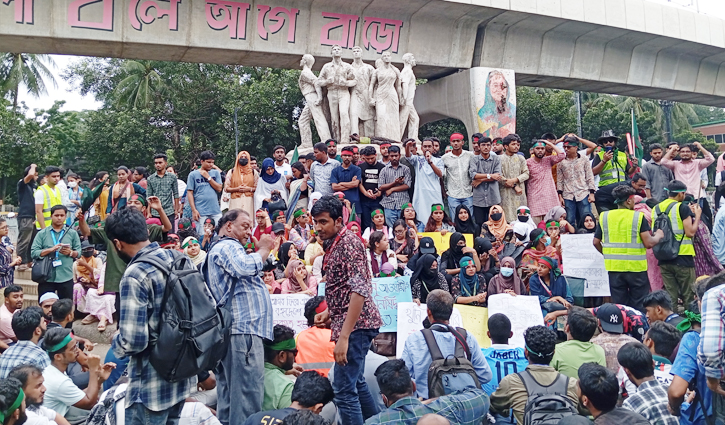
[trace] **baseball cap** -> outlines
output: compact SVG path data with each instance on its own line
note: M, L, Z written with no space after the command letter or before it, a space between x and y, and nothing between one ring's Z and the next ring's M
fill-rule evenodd
M435 245L431 237L423 237L420 241L419 248L419 252L422 254L436 254L437 252Z
M607 332L618 334L624 333L624 319L621 310L617 305L611 303L607 303L599 307L595 316L599 319L602 329Z
M285 231L285 228L284 223L276 222L272 224L272 231L274 234L281 233Z

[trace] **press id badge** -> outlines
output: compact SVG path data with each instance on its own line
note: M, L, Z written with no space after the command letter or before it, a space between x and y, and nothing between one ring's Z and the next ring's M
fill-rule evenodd
M62 265L62 261L58 259L59 260L54 260L52 264L53 267L58 267Z
M616 171L612 171L612 178L614 179L618 179L618 172Z

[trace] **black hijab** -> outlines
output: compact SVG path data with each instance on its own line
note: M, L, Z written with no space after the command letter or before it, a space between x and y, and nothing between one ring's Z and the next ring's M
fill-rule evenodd
M455 211L455 218L454 222L456 231L460 233L477 234L477 227L473 221L473 217L470 210L464 205L459 205ZM459 213L464 208L468 213L469 218L465 221L460 220Z
M462 233L458 232L454 232L450 237L449 245L449 249L442 254L441 261L445 261L448 267L452 269L457 268L460 260L464 255L462 251L463 247L458 246L458 242L465 239Z
M418 280L422 281L421 290L421 302L425 302L428 293L436 289L440 289L438 278L438 269L431 269L432 264L436 261L436 257L431 254L426 254L421 256L416 263L415 270L410 281L412 285Z
M587 233L595 233L596 229L597 221L593 214L591 213L586 213L581 219L580 229L584 229ZM595 224L595 227L592 229L587 229L584 225L584 221L587 217L591 217Z
M282 268L285 269L288 264L290 259L289 252L290 249L293 244L292 242L286 242L281 245L278 253L279 263L280 263Z

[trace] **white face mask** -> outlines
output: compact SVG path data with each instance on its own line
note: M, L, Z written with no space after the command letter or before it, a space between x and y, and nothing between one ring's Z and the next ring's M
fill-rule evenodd
M501 274L505 277L509 277L513 274L514 270L513 268L507 267L501 267L500 272L501 270Z
M77 186L77 182L73 181L72 182L68 182L68 187L71 188L76 188Z

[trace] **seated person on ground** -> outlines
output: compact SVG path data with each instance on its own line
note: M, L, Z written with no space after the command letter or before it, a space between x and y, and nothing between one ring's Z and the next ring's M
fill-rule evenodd
M285 417L285 419L278 423L281 425L330 425L330 422L321 416L314 413L308 410L299 410Z
M449 330L449 320L453 311L453 298L450 293L437 289L430 292L427 297L427 315L431 325L430 329L444 358L455 353L456 338ZM418 331L408 336L401 358L407 366L416 384L417 396L428 399L428 371L432 358L422 331ZM488 364L474 336L468 332L466 339L471 355L470 361L482 386L492 379L492 374Z
M287 416L299 410L308 410L318 415L323 407L334 399L334 393L329 380L315 371L304 371L296 380L291 395L292 402L288 407L277 410L259 412L247 418L243 425L275 425L280 423Z
M265 369L264 378L264 397L262 405L262 410L270 410L281 409L290 406L291 402L291 396L294 383L285 373L293 369L295 357L298 351L296 347L294 331L290 328L283 325L274 325L274 341L265 341L264 345L265 361L264 365Z
M0 350L4 350L8 348L10 344L14 343L17 339L12 329L11 323L13 314L22 309L23 303L23 292L22 287L15 285L10 285L4 289L4 302L2 306L0 306Z
M628 335L624 334L624 317L619 307L615 304L607 303L596 309L596 315L602 332L591 340L591 342L603 348L605 353L607 368L615 374L619 372L619 365L617 361L617 354L620 348L626 344L637 340Z
M619 383L614 373L607 368L593 363L586 363L579 368L579 379L578 383L580 396L580 402L583 407L587 408L593 417L595 425L650 425L649 421L638 413L617 406L619 391Z
M394 359L386 362L379 366L375 373L387 410L380 413L368 419L365 425L380 424L413 425L418 423L419 419L428 414L439 414L453 423L463 425L478 425L486 415L489 405L489 401L484 391L478 388L471 387L443 396L431 400L425 404L415 397L416 384L412 379L405 362L401 359Z
M672 368L672 363L669 359L673 352L680 342L682 335L673 325L665 322L654 322L645 336L644 344L652 354L654 361L654 372L655 376L665 387L669 387L672 381L672 376L670 372Z
M70 363L66 371L67 374L79 388L84 389L88 386L89 372L83 370L83 366L87 362L84 350L92 351L95 345L88 340L74 335L72 337L78 342L79 350L78 361ZM75 320L73 301L69 299L62 299L53 304L51 311L53 321L47 325L48 329L57 328L69 328Z
M492 372L492 378L490 382L482 385L482 387L489 396L494 393L503 377L513 373L517 373L525 370L529 363L525 356L524 349L522 348L509 345L509 340L513 335L511 322L508 317L501 313L497 313L488 318L488 335L492 343L491 347L481 349Z
M544 256L538 260L538 272L532 275L529 281L531 296L538 296L543 315L547 315L550 311L563 310L567 309L573 301L573 298L568 283L560 271L558 261L550 257Z
M45 321L41 314L41 309L36 306L24 310L20 310L17 314L13 315L12 324L13 330L18 338L18 342L6 350L0 357L0 378L5 379L15 366L23 364L30 364L38 367L41 371L51 364L47 353L37 345L42 335L45 333L46 327Z
M678 425L679 421L677 417L671 415L668 410L668 404L667 387L655 379L652 353L641 343L632 341L621 348L618 354L618 360L630 381L637 387L637 391L624 400L622 407L638 413L646 418L653 425Z
M562 374L574 378L578 378L578 369L582 364L591 362L606 366L606 359L604 349L590 341L597 329L598 324L596 319L588 310L575 306L569 308L568 320L565 328L565 332L567 336L567 341L557 345L555 353L551 362L551 366Z
M16 379L4 379L0 381L0 411L3 415L2 425L22 425L27 422L27 418L25 398L21 383Z
M41 369L32 364L22 364L13 368L10 372L8 378L17 379L22 385L22 389L25 394L26 414L28 419L25 425L69 425L69 422L62 416L56 412L46 407L42 406L45 392L44 379Z
M323 296L317 296L310 299L305 303L304 314L308 322L308 328L299 333L297 337L296 346L298 351L295 361L305 370L314 370L327 377L331 368L335 361L333 352L335 343L331 341L331 332L329 319L327 323L315 325L315 315L322 313L327 309L327 304ZM314 368L310 367L314 364Z
M46 389L44 406L49 408L64 416L73 424L84 422L90 412L88 411L97 403L101 383L106 380L115 366L112 362L101 365L100 357L93 355L88 355L89 383L85 391L77 387L66 373L68 365L76 361L79 353L78 342L74 340L70 330L62 328L53 328L47 332L43 342L42 348L47 351L51 359L51 365L45 368L43 372Z
M646 316L650 324L650 325L657 321L663 321L676 327L676 326L685 319L672 310L672 299L668 292L664 290L660 290L648 293L642 301L646 311Z
M524 334L525 344L525 353L530 365L522 372L505 376L501 381L497 390L491 396L491 409L493 413L501 414L511 409L519 425L524 425L524 414L529 398L528 386L537 384L541 386L558 386L563 390L558 394L571 402L570 406L572 414L576 414L576 407L578 399L576 384L577 380L559 373L549 365L555 353L556 339L556 332L544 326L535 326L527 329ZM525 378L535 382L524 384L520 375L526 374Z
M620 312L623 319L623 333L628 335L638 341L642 342L645 334L649 328L649 324L645 315L645 314L631 307L620 304L612 304L621 310ZM555 321L557 317L568 314L568 310L552 311L546 315L544 320L547 325L549 325ZM601 307L588 308L588 310L598 317L598 313L599 309L604 307L610 303L599 306Z

